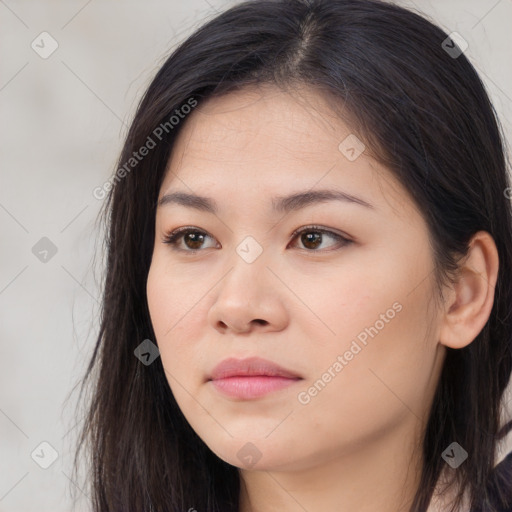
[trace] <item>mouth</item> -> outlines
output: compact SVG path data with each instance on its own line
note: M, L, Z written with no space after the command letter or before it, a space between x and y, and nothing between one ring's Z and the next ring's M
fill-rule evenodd
M214 368L208 380L219 393L230 397L246 400L255 399L286 388L303 379L296 373L270 361L254 357L240 360L233 358L226 359Z

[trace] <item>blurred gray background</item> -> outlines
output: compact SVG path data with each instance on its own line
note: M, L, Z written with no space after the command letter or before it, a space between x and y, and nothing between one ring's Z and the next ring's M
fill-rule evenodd
M149 82L171 49L207 18L237 2L224 0L151 1L71 0L66 1L0 0L0 146L1 150L0 205L1 246L0 257L0 512L59 512L71 510L70 488L75 488L80 498L76 510L89 511L86 493L70 477L75 436L81 417L75 415L76 392L70 393L82 375L93 348L98 327L99 295L98 279L101 268L94 270L93 259L99 234L94 223L102 202L91 193L110 177L136 105ZM398 2L429 16L448 32L458 31L469 44L466 54L479 70L500 116L510 144L512 130L512 0L417 0ZM510 436L507 449L512 449Z

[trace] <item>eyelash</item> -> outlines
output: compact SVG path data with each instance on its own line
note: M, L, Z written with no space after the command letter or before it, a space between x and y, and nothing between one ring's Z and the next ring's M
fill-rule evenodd
M198 233L213 238L207 232L193 227L181 227L165 235L161 242L171 245L172 250L195 254L205 249L182 249L177 247L179 239L189 233ZM326 234L335 239L339 244L341 241L342 245L338 248L344 247L352 243L353 241L339 234L322 227L314 225L298 228L291 235L293 240L303 233L312 232ZM300 249L311 253L318 252L325 252L337 249L327 249L319 250L303 248Z

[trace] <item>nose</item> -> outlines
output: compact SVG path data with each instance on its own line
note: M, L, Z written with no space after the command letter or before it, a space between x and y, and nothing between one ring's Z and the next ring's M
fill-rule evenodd
M221 333L238 333L277 331L284 329L288 322L287 312L284 301L285 297L283 284L267 266L269 262L262 256L252 263L248 263L236 254L231 262L232 267L212 292L216 290L214 301L208 313L208 323Z

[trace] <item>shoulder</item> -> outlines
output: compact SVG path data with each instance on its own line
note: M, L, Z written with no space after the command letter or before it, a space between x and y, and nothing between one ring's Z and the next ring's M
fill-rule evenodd
M512 512L512 452L510 452L494 469L487 488L488 499L490 503L498 512ZM484 508L476 510L474 512L484 512Z
M487 487L487 495L484 503L470 509L468 494L465 494L463 502L458 512L512 512L512 451L502 460L496 465L489 479ZM427 512L445 512L449 510L456 493L454 488L447 485L445 479L442 475L435 490L429 507Z

